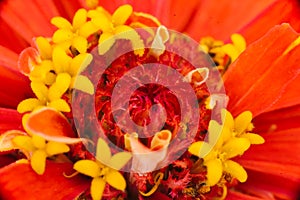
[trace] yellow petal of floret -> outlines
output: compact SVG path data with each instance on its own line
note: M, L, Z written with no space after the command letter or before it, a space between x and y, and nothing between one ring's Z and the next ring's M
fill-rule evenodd
M106 179L107 183L116 189L123 191L125 190L126 186L126 182L122 174L118 171L111 169L106 176Z
M96 158L102 163L108 165L110 161L112 154L111 156L111 152L110 148L107 143L103 139L99 138L97 144L96 154Z
M32 142L33 144L36 148L41 149L45 148L46 144L46 140L40 136L36 135L32 135Z
M79 9L75 14L73 18L73 23L72 21L73 29L76 30L81 26L87 21L87 12L86 10L82 8L83 9Z
M50 101L53 101L61 98L63 94L67 91L70 85L71 81L71 76L69 74L65 73L59 73L56 78L56 82L49 88L48 97Z
M125 24L125 23L127 20L131 15L133 11L133 10L132 6L127 4L128 5L123 5L118 8L113 14L112 16L112 20L115 26L121 25Z
M61 99L58 99L54 100L49 103L48 102L48 107L54 108L55 109L59 111L66 112L70 112L71 110L71 109L69 105L66 101L67 100Z
M52 58L53 56L53 62L54 68L57 74L58 73L59 73L67 71L69 68L70 63L72 60L72 58L67 55L65 51L61 48L60 47L56 47L55 49L54 47Z
M217 122L213 120L212 119L209 123L208 132L208 141L210 145L215 146L216 149L220 148L224 141L226 141L228 137L226 134L222 135L223 130L224 132L224 127ZM226 133L228 133L227 131Z
M31 152L35 150L35 148L32 142L32 141L31 137L27 136L17 136L13 138L13 142L16 146L17 147L21 149L23 149L29 152Z
M93 58L93 56L91 54L87 53L83 53L76 56L76 57L72 59L71 64L71 66L68 71L71 76L75 76L79 74L86 69L86 68L91 62Z
M23 113L27 112L32 111L37 107L42 105L42 104L39 99L33 98L29 98L24 100L18 104L17 110L19 113Z
M242 155L250 146L250 141L248 139L244 138L233 138L229 141L223 146L222 151L226 153L226 158L229 159L234 157L238 155Z
M235 34L237 33L231 35L231 39L233 43L233 44L238 51L240 53L246 49L246 42L243 36L239 34Z
M106 33L101 34L100 39L99 37L98 51L99 55L103 55L114 45L116 38L112 33L104 32Z
M80 76L75 77L74 82L72 86L73 88L87 93L91 95L94 94L94 86L93 84L88 77L82 75L78 75Z
M102 178L98 177L99 178L94 178L91 183L91 195L93 200L101 200L102 198L102 196L106 183Z
M87 39L81 36L77 36L79 37L75 37L73 40L73 44L72 42L73 47L77 48L75 49L78 50L79 53L85 53L87 50L88 44Z
M257 134L251 133L248 133L244 134L240 137L245 138L247 138L250 142L252 144L263 144L265 141L263 137Z
M64 29L60 29L58 30L53 34L52 39L53 42L58 44L59 43L66 42L71 40L73 36L73 34L71 30Z
M72 26L70 22L64 18L62 17L53 17L51 20L51 24L52 24L58 28L61 29L67 29L71 30L72 28Z
M51 156L64 153L68 152L70 150L69 146L63 143L56 142L52 141L49 141L46 146L46 153L50 156Z
M43 37L37 37L36 39L36 43L40 54L43 60L44 59L51 59L52 55L52 47L47 39Z
M126 165L127 162L131 159L132 155L131 153L127 152L121 152L117 153L111 157L110 161L109 166L110 167L114 169L119 170Z
M100 30L105 33L106 32L111 32L113 29L113 25L110 19L103 13L96 12L94 15L96 16L91 19L91 22L97 30Z
M234 128L234 121L233 117L230 112L225 109L223 109L222 108L221 113L222 122L224 126L229 128L232 131Z
M235 135L239 136L242 133L248 128L250 123L251 123L252 119L252 113L250 111L246 111L242 113L236 117L234 121L235 121L235 130L237 134Z
M31 82L31 86L32 90L36 96L40 101L46 101L47 99L48 87L47 89L46 85L40 82Z
M79 35L84 37L87 38L98 30L94 24L90 21L87 22L80 27L78 33Z
M31 166L34 171L38 174L41 175L45 172L46 164L46 159L47 155L45 151L43 150L36 150L33 154L31 158Z
M132 28L128 26L124 25L119 25L121 26L116 27L115 32L115 36L119 39L125 39L130 40L133 48L136 55L142 56L144 52L144 43L139 34Z
M241 182L245 182L247 179L247 173L243 167L239 164L233 161L229 160L227 160L224 164L224 171L231 174L234 178L236 178Z
M207 179L206 184L209 186L213 186L217 184L221 178L223 173L223 169L222 162L218 159L213 159L215 160L210 160L204 163L206 164L204 164L207 168L207 176L206 174Z
M193 143L189 146L188 151L192 154L199 157L200 158L204 158L210 153L213 148L213 146L211 146L207 143L202 141L198 141Z
M95 178L100 176L100 169L99 165L95 162L90 160L80 160L76 162L73 167L75 170L85 175Z

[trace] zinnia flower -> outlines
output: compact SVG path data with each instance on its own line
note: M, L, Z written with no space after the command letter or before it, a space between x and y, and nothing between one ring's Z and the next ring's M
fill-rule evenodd
M99 1L94 0L56 1L49 0L39 1L4 0L0 2L1 32L0 45L0 75L2 79L0 86L0 134L0 199L83 199L87 198L98 199L197 199L296 199L300 188L300 141L297 135L299 131L300 96L299 91L300 77L299 54L300 8L296 0L271 0L258 2L248 1L184 1ZM173 93L166 88L151 84L138 88L130 98L129 112L133 121L140 126L146 126L155 114L150 108L153 104L162 104L167 112L160 119L165 121L162 129L139 140L140 135L134 131L127 133L115 123L111 106L112 90L118 81L128 70L150 62L169 65L180 72L191 85L197 95L200 117L196 137L190 138L184 134L195 127L189 127L191 119L180 122L180 106ZM210 67L207 60L201 61L204 66L197 69L185 60L166 49L169 41L175 45L180 45L183 51L190 52L189 44L171 35L165 27L185 33L201 43L196 55L201 58L210 55L216 67ZM85 97L95 93L95 109L97 120L108 140L129 152L119 152L113 149L96 133L88 139L76 138L83 133L75 131L76 124L85 128L93 134L93 118L87 124L83 121L76 121L77 108L85 109L83 115L88 118L92 111L83 106ZM93 62L99 62L91 52L96 46L100 57L114 47L133 50L115 60L100 79L98 85L94 89L93 78L100 72L87 73L83 71ZM205 84L212 72L221 72L226 94L210 94ZM162 48L158 51L152 52L144 46L143 39L135 28L157 27L152 44ZM118 171L127 167L132 156L131 166L151 169L142 173ZM171 142L180 132L189 144L181 143L176 148ZM155 168L181 151L180 158L159 169ZM83 97L75 99L71 94L74 89L83 92ZM210 120L213 109L218 109L218 119ZM130 41L123 46L117 42L123 39ZM151 154L157 152L152 158L139 153ZM219 105L228 103L226 110ZM203 154L207 147L210 153ZM191 105L186 112L191 113Z

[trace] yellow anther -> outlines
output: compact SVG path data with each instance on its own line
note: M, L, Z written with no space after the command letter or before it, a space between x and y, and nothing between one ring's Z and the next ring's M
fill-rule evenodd
M159 172L159 174L158 172L154 178L154 184L155 184L149 192L145 193L141 191L139 191L141 195L142 194L144 196L151 196L158 188L160 184L162 179L163 179L164 175L162 172Z
M222 111L222 123L221 125L217 122L213 120L210 121L208 131L208 142L200 141L194 143L189 147L188 151L192 154L204 159L203 165L207 167L207 179L206 184L210 186L216 185L220 180L224 172L231 174L235 178L237 178L241 182L245 182L247 178L247 174L243 167L238 164L230 159L243 154L246 150L248 150L251 144L262 144L265 140L260 136L253 133L248 133L249 124L251 124L252 116L251 112L247 111L240 114L237 118L233 119L231 113L224 109Z

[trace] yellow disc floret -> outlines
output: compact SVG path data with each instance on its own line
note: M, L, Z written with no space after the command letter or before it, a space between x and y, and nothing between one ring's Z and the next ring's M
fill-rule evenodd
M92 177L92 181L90 191L91 189L91 195L94 200L101 200L102 196L106 183L115 188L116 189L124 191L126 187L126 182L123 176L119 171L131 158L131 154L127 152L121 152L116 154L112 156L110 149L106 142L100 138L98 140L96 154L96 161L90 160L83 160L77 161L74 165L74 169L82 174Z
M53 141L47 141L43 138L41 136L35 135L29 136L25 135L23 136L17 136L13 138L13 142L15 146L23 151L30 161L31 166L34 171L38 174L41 175L45 172L46 164L46 158L49 157L60 154L68 152L70 149L66 144Z
M247 178L247 174L243 167L236 162L231 160L234 157L242 155L249 148L251 144L260 144L264 143L264 139L260 136L256 134L250 132L253 128L253 124L251 123L252 117L251 112L247 111L244 112L234 119L231 114L227 110L223 109L222 112L222 125L213 120L210 121L208 131L208 142L204 141L199 141L192 144L188 149L190 153L203 159L203 165L207 168L207 173L206 177L207 179L206 184L209 186L213 186L217 184L221 179L223 172L229 173L233 177L237 179L241 182L245 182Z

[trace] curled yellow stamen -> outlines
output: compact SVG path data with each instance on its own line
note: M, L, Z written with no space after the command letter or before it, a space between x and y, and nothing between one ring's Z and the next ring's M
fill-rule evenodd
M69 175L68 175L64 172L63 171L63 176L67 178L72 178L79 174L79 172L77 171L73 173Z
M160 184L162 179L163 179L164 175L162 172L160 172L157 174L156 175L154 179L154 182L155 184L152 189L148 192L146 193L142 193L144 192L139 191L141 195L142 194L144 196L151 196L157 189Z

